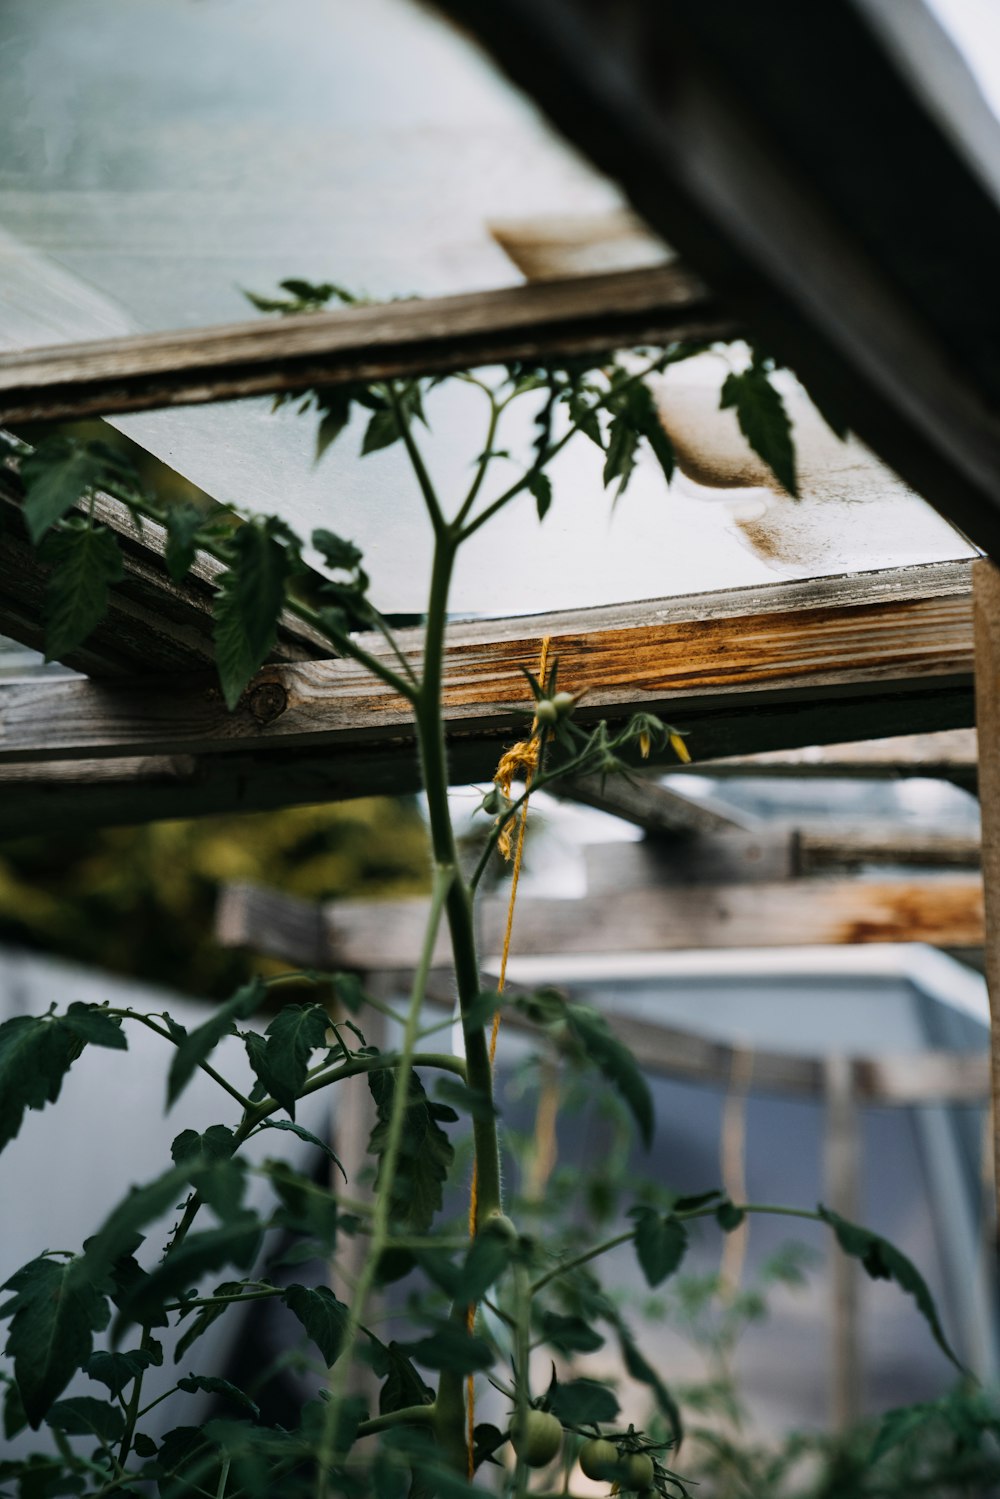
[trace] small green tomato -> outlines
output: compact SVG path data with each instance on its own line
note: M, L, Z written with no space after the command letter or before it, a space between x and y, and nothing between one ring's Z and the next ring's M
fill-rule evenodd
M611 1481L621 1476L622 1464L618 1451L614 1443L604 1438L592 1438L585 1442L579 1453L579 1462L582 1471L589 1479Z
M556 694L552 700L554 706L560 716L566 716L571 713L575 705L575 696L571 693L565 691L561 691Z
M629 1453L625 1459L625 1478L626 1486L630 1489L642 1492L652 1487L655 1474L653 1459L646 1453Z
M511 1438L515 1452L524 1459L530 1467L539 1468L547 1466L558 1454L562 1440L562 1428L557 1418L550 1413L531 1409L527 1414L522 1428L514 1427Z
M535 706L535 718L539 724L552 725L556 723L560 715L559 710L554 700L546 698L538 701Z

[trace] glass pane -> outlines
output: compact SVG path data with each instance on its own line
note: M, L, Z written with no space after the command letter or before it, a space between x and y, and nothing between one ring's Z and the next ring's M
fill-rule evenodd
M490 222L615 211L620 195L554 136L461 35L406 0L298 0L293 8L258 0L146 0L138 7L107 0L8 0L0 16L0 347L18 347L252 317L242 288L268 292L285 276L337 281L374 296L431 295L511 284L520 274L489 231ZM804 497L798 505L776 492L749 458L732 413L717 411L725 361L714 355L671 373L662 406L682 462L670 490L655 462L641 461L626 495L614 508L601 483L601 454L577 437L553 465L555 504L539 529L530 497L519 500L463 552L452 601L456 613L509 614L610 603L970 556L961 538L857 445L841 446L793 390ZM364 547L377 603L390 612L422 611L431 541L404 454L397 447L358 461L363 423L354 423L320 465L313 464L315 422L254 402L116 418L115 425L223 503L283 515L302 532L328 525ZM431 397L428 456L444 496L457 502L486 436L482 395L450 385ZM524 463L531 457L532 412L514 407L502 444ZM494 493L510 480L500 463Z

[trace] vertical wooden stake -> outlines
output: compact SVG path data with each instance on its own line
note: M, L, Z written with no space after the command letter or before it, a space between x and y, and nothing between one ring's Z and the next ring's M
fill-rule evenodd
M1000 1187L1000 984L1000 569L992 562L984 558L972 565L975 657L975 693L978 740L978 769L982 832L982 868L985 914L985 967L991 1016L991 1086L993 1127L994 1209Z
M853 1083L853 1067L849 1057L833 1054L826 1059L824 1068L826 1104L824 1177L826 1201L835 1212L852 1221L857 1221L860 1205L860 1123ZM834 1431L845 1431L857 1421L860 1411L861 1366L858 1321L858 1280L856 1264L835 1243L832 1247L831 1364L831 1418Z

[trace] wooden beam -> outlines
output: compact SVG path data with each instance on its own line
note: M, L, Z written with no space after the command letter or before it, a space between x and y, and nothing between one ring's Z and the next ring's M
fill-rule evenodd
M891 779L914 776L948 780L975 790L978 762L978 745L974 727L934 733L895 735L880 739L822 745L713 759L690 767L677 766L678 774L692 769L697 774L721 778L836 778Z
M306 389L356 381L445 372L498 363L604 353L620 347L733 337L737 329L697 278L675 264L457 296L354 307L278 320L260 319L222 327L128 337L0 355L0 422L68 419Z
M1000 736L1000 570L992 562L980 561L973 568L976 660L976 703L978 734L982 750L979 771L980 800L982 820L982 860L985 903L985 968L991 1016L992 1119L996 1223L1000 1225Z
M641 828L656 837L689 839L693 836L731 833L756 823L757 819L743 816L711 799L687 797L663 786L649 776L636 775L631 777L574 776L562 779L547 788L548 794L602 811Z
M199 553L187 578L181 584L172 580L165 565L165 529L151 520L141 526L123 503L103 494L95 497L94 514L118 539L124 563L124 579L109 592L108 610L82 646L64 658L64 665L93 677L169 674L213 669L215 660L212 609L216 578L224 567L205 553ZM0 434L0 632L44 652L45 593L49 571L28 539L21 508L23 488L13 450ZM286 613L282 617L272 661L298 661L330 655L330 647L315 631Z
M936 945L979 946L983 939L982 885L978 877L949 875L897 880L818 879L771 883L634 889L575 899L536 899L520 906L515 929L515 951L522 957L918 941ZM428 907L422 898L384 902L341 901L324 908L324 931L312 950L323 953L322 963L363 970L375 967L410 969L416 965ZM239 930L252 945L258 932L287 925L287 910L273 894L250 889L230 897L234 905L226 908L230 941ZM506 897L485 897L479 902L480 949L485 955L499 953L506 917ZM434 966L447 966L450 955L444 936L434 954ZM321 962L307 957L297 931L290 940L303 950L301 962Z
M471 31L571 142L622 187L632 205L804 379L884 461L992 555L1000 556L1000 379L992 333L1000 321L1000 211L953 132L954 118L945 127L917 72L885 46L860 5L772 5L749 12L742 0L638 0L628 5L595 5L589 0L437 0L439 8ZM931 68L945 62L967 85L954 93L948 111L974 115L982 136L999 133L966 66L941 25L924 11L906 31ZM929 227L921 207L929 201L948 203ZM849 116L841 108L843 79L851 77Z
M330 967L340 958L325 936L330 924L318 904L245 885L224 888L217 911L216 938L223 946L240 947L299 966ZM848 1058L853 1093L858 1102L908 1106L937 1102L982 1104L989 1094L988 1058L976 1053L922 1052ZM617 1013L607 1017L614 1032L641 1060L646 1072L714 1086L729 1087L739 1049L695 1032ZM826 1085L825 1058L754 1050L752 1075L754 1092L824 1098ZM382 966L379 956L359 969L383 999L407 987L409 970ZM452 980L440 972L431 979L432 1004L451 1010L454 1005ZM521 1031L534 1029L512 1006L505 1011L505 1025ZM383 917L391 918L393 902L382 906ZM507 990L512 993L519 987L512 981Z
M967 720L970 705L971 625L967 564L958 563L551 615L458 625L449 633L442 704L450 735L489 741L523 727L526 708L522 669L535 665L540 636L550 636L564 685L587 696L578 711L581 723L604 717L619 722L638 709L663 714L689 733L694 756L724 753L732 730L700 736L699 721L740 717L752 741L751 719L759 721L757 744L746 742L740 748L768 748L767 715L797 719L800 736L817 741L816 724L843 719L843 700L865 699L871 725L902 717L908 701L923 700L932 721L937 712L953 725ZM118 682L44 681L10 683L0 693L0 761L4 762L355 747L413 737L409 705L350 660L332 660L266 667L254 678L234 713L227 712L216 681L208 677ZM419 630L401 633L403 649L416 658L422 644ZM365 641L373 652L386 652L376 636ZM484 755L476 775L488 774L491 755Z
M588 894L648 888L661 889L685 885L723 885L817 878L881 864L924 871L977 870L980 864L979 836L892 826L854 827L835 824L801 828L767 824L758 830L696 835L683 840L652 837L638 842L596 843L584 847Z

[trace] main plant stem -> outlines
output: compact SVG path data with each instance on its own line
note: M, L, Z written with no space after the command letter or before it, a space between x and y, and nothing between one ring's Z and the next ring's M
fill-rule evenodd
M492 1069L484 1026L464 1023L481 990L471 888L458 872L457 853L448 800L448 779L443 715L443 665L448 596L457 545L454 532L437 530L426 628L422 684L415 706L417 734L435 863L453 866L457 873L447 893L446 908L464 1036L468 1086L492 1102ZM483 1109L473 1120L477 1190L477 1226L502 1209L498 1134L492 1109ZM463 1374L447 1368L440 1373L434 1426L440 1444L455 1468L465 1471L465 1398ZM466 1308L455 1306L452 1316L464 1324Z
M351 1372L352 1356L362 1324L366 1303L373 1287L380 1258L390 1238L392 1189L401 1148L406 1116L410 1104L409 1087L420 1016L443 907L455 879L455 866L439 864L435 870L430 912L419 963L415 974L400 1057L396 1072L385 1149L381 1160L378 1193L372 1218L368 1252L351 1301L317 1455L318 1481L318 1499L324 1499L328 1492L329 1469L337 1453L339 1419Z

